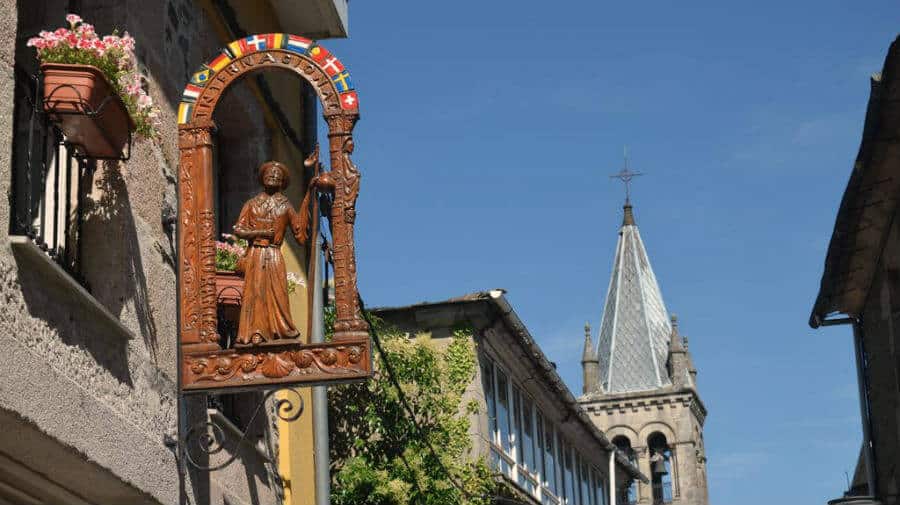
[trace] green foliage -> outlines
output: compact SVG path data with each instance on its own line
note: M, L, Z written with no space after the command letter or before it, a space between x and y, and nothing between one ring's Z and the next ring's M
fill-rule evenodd
M409 338L385 327L382 321L374 321L388 359L416 417L416 422L409 418L379 356L375 360L376 377L365 383L329 388L329 410L333 485L332 504L338 505L486 505L495 487L487 464L471 456L470 415L477 412L477 402L463 402L463 396L478 368L470 329L455 329L449 344L443 350L426 337ZM442 468L440 462L452 473L455 480L463 486L469 497L464 496L453 484ZM335 316L332 309L326 312L326 328L330 328ZM440 464L429 449L426 440L437 450Z
M220 249L216 249L216 259L215 257L216 270L227 271L235 271L238 257L226 250Z
M223 241L216 241L216 269L224 271L237 271L238 263L245 253L249 243L246 240L235 237L233 235L223 234Z

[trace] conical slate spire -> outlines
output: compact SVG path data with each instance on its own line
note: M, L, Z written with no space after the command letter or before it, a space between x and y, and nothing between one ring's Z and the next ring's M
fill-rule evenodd
M606 393L617 393L649 390L670 385L671 381L666 366L672 329L659 287L635 222L631 204L626 201L624 218L619 237L599 335L599 353L600 384Z

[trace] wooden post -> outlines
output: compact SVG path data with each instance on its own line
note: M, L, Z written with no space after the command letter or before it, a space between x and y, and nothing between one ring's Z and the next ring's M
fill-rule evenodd
M217 327L215 281L215 241L212 137L215 126L211 120L200 120L179 126L180 167L179 172L179 245L178 264L180 271L179 293L181 298L181 345L185 353L219 350Z

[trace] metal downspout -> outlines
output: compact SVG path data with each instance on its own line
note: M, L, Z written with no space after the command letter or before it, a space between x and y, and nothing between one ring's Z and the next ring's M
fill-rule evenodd
M327 386L313 386L311 391L312 397L314 448L316 505L330 505L330 465L328 419ZM322 238L317 236L313 283L312 328L310 339L311 343L319 343L324 341L324 323L323 302L324 296L322 274L320 267L322 263Z
M855 353L859 392L860 407L863 430L863 448L867 479L868 495L875 498L877 492L874 447L871 431L871 415L869 393L869 387L867 375L867 364L864 343L864 334L860 319L855 319L853 323L854 349Z
M814 316L811 320L811 326L815 328L822 326L834 326L852 324L853 330L853 342L856 365L859 400L863 437L863 458L866 471L867 491L868 496L875 497L877 491L876 480L874 446L872 439L870 401L868 393L869 389L867 374L867 365L864 344L864 335L861 318L855 317L849 317L827 320Z

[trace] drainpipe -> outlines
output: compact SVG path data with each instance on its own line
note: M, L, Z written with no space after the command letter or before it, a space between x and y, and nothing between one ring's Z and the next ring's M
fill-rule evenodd
M868 496L875 497L877 492L874 448L871 431L871 415L869 395L869 386L867 374L867 364L864 343L864 332L861 318L848 317L839 319L815 321L817 326L832 326L848 324L853 324L853 339L857 376L860 409L863 435L863 456L866 472Z
M313 386L311 391L312 397L313 417L316 505L330 505L330 465L328 419L327 386ZM312 329L310 339L311 343L319 343L324 342L323 300L324 296L322 274L320 267L322 260L322 239L320 235L316 240L316 249L313 280Z
M867 373L867 363L864 344L864 334L861 322L857 319L853 324L854 347L858 380L861 414L863 429L863 447L867 476L868 496L877 496L874 448L871 430L871 414L869 396L869 387Z
M610 449L609 456L609 505L617 505L616 496L616 469L615 465L616 461L615 457L616 451Z

